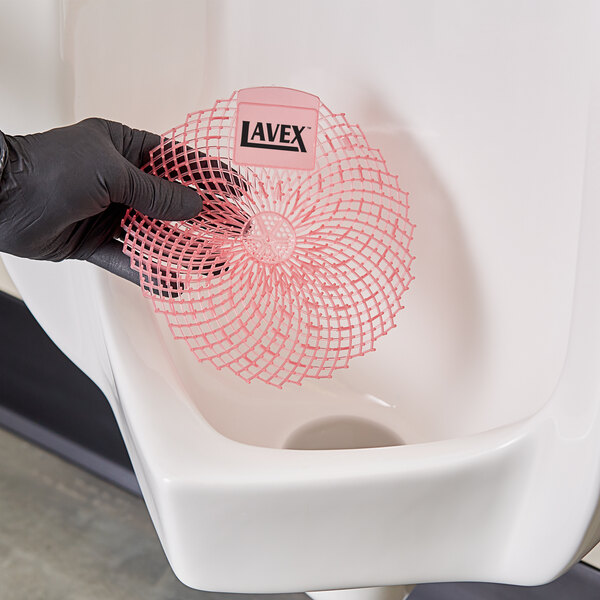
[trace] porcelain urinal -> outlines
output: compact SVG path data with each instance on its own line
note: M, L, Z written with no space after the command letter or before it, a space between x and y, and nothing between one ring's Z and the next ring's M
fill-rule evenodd
M196 360L184 342L176 339L137 286L84 262L47 263L2 256L28 307L55 342L106 394L120 427L151 516L173 571L189 587L222 592L271 593L371 588L440 581L484 581L536 586L556 578L600 541L600 91L598 84L598 8L594 3L534 2L525 4L460 2L314 4L258 1L251 3L187 3L175 44L163 44L178 78L181 95L174 93L171 70L152 46L141 62L133 53L145 34L130 25L140 18L147 29L164 26L164 3L63 2L61 61L70 76L55 85L71 121L96 114L160 132L239 88L275 84L309 91L362 127L410 195L415 277L393 330L377 342L376 351L354 360L330 380L312 380L278 389L254 380L251 384ZM168 90L167 100L153 97L150 78L138 75L158 72ZM97 82L110 72L128 94L109 95Z

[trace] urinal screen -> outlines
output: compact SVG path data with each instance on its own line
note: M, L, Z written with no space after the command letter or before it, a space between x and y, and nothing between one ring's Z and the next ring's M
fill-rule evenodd
M279 387L288 382L300 384L304 378L330 377L336 369L347 367L351 359L373 350L375 341L394 327L402 296L410 284L412 226L408 216L407 193L400 189L396 176L390 173L379 151L369 146L359 126L349 124L344 114L334 114L313 95L285 88L252 88L235 92L229 99L217 101L211 109L189 114L185 123L165 133L151 155L145 171L195 188L204 199L203 211L195 218L180 222L167 222L149 218L130 208L123 221L125 232L123 249L140 275L141 289L152 301L157 312L164 314L174 337L185 340L199 361L209 361L218 369L229 369L246 381L259 380Z

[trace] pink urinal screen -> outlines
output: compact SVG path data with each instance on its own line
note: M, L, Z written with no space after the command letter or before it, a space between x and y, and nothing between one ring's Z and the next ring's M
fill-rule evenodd
M143 293L152 300L155 311L164 314L174 338L185 340L199 361L208 361L218 369L228 369L246 381L257 380L280 387L288 382L300 384L304 378L331 377L336 369L348 367L350 360L375 349L375 341L394 327L402 297L412 279L410 246L414 227L409 220L407 194L399 187L397 177L389 172L380 152L370 146L360 128L327 109L316 96L288 88L251 88L233 93L229 99L217 101L211 109L189 114L185 123L165 133L151 155L145 171L195 188L205 203L198 217L181 222L158 221L130 209L123 220L125 235L123 250L131 258L131 267L139 272Z

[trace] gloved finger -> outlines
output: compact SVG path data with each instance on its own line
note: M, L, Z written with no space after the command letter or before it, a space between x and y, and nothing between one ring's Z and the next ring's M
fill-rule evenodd
M151 150L157 147L161 142L161 136L144 130L135 129L123 124L105 119L113 143L120 154L136 167L140 168L149 161Z
M140 278L138 273L130 267L130 259L122 252L122 244L114 239L112 239L102 245L89 256L87 260L92 263L116 275L134 283L140 286Z
M130 267L130 258L123 253L123 244L113 238L98 248L87 260L92 263L112 273L141 287L140 274ZM152 265L152 276L148 276L146 273L142 273L143 287L153 295L174 298L178 297L184 286L174 273L168 274L162 267L159 272L155 265Z
M198 174L197 180L199 180L200 185L214 191L221 192L227 196L241 198L249 188L248 182L236 171L219 160L212 158L194 156L189 161L189 165L192 173Z
M213 190L232 197L241 197L249 188L247 181L235 170L222 161L212 158L208 159L204 153L187 145L144 130L131 128L121 123L104 119L92 118L79 123L84 126L107 128L111 139L117 151L131 164L155 175L178 181L187 185L193 185L202 190Z
M121 187L121 197L111 197L112 201L125 204L152 218L163 220L185 220L195 217L201 212L203 204L203 198L197 191L184 185L149 174L129 164L127 171L129 176L125 186Z
M153 171L158 176L180 181L189 185L193 184L202 189L212 190L234 198L242 197L249 188L248 182L235 170L222 161L214 158L209 158L203 153L198 150L173 140L165 139L160 146L151 152Z
M116 148L128 162L158 177L176 181L204 192L202 195L205 203L209 201L214 210L210 212L220 216L227 215L227 222L234 229L240 229L249 217L242 208L226 201L226 197L241 198L249 188L248 182L236 171L220 160L207 158L202 152L173 140L163 138L159 135L142 130L134 129L117 122L106 121L111 137ZM162 216L157 218L178 220L182 217ZM199 211L190 216L196 216ZM182 218L192 218L188 215ZM154 216L147 212L147 216Z

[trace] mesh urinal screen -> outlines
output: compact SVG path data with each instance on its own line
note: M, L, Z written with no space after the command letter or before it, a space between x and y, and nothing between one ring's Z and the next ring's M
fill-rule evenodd
M130 209L122 222L126 231L123 251L131 257L131 267L139 272L143 294L151 297L156 311L165 314L174 337L184 339L200 361L210 361L216 368L228 368L247 381L258 379L278 387L287 382L299 383L306 377L330 377L335 369L347 367L350 360L374 349L375 340L389 331L401 306L401 297L412 279L410 245L414 228L408 217L407 194L399 188L396 176L390 174L379 151L370 147L359 127L348 123L344 115L331 113L315 96L286 88L251 88L234 93L229 99L217 101L212 109L190 114L184 124L164 134L160 145L152 151L147 172L192 186L204 197L204 208L199 217L182 222L159 222Z

